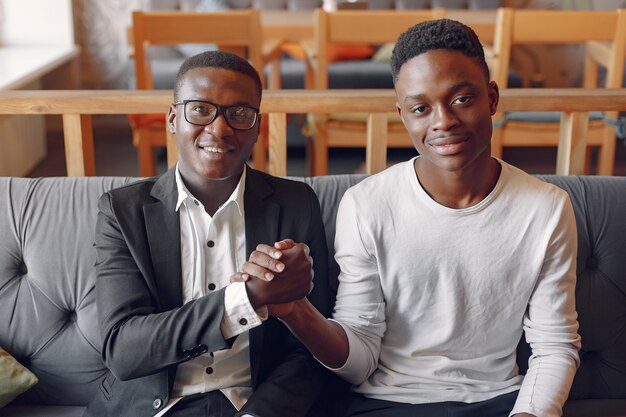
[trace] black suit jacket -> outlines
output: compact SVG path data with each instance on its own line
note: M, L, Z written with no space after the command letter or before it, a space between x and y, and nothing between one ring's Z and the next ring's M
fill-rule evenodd
M223 313L224 289L183 305L179 213L175 211L177 196L174 169L160 177L148 179L105 193L100 199L95 238L96 258L96 297L102 336L102 356L110 372L101 383L99 391L89 405L85 416L141 417L154 415L167 404L179 363L203 353L229 348L234 340L224 340L220 330ZM327 277L327 249L318 200L311 188L304 184L270 176L248 168L244 198L247 257L259 243L272 243L285 237L306 243L314 260L315 286L308 299L325 315L330 314L331 298ZM271 316L264 324L250 331L250 358L253 395L240 412L266 417L275 416L304 416L315 399L325 372L281 322Z

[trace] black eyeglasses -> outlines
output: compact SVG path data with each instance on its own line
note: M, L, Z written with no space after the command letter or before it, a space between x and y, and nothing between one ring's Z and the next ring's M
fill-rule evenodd
M199 100L184 100L173 104L184 106L184 116L186 121L191 124L201 126L212 124L219 114L223 114L226 122L231 128L238 130L248 130L254 127L258 117L259 109L252 107L243 105L221 106L207 101Z

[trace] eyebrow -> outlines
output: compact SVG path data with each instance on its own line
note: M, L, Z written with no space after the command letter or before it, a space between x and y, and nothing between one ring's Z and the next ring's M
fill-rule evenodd
M184 101L196 101L205 102L218 105L231 107L234 106L243 106L257 108L255 105L244 101L232 103L233 104L223 105L219 104L205 98L191 97L192 98L178 100L181 102Z
M462 88L476 88L476 86L472 83L468 81L462 81L456 84L455 84L448 89L448 92L450 92L458 90ZM423 93L421 93L417 94L409 95L405 96L404 101L417 100L422 99L427 97L427 95Z

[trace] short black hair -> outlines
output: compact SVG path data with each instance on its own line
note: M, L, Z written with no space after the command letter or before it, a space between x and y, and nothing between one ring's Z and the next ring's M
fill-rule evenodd
M423 22L415 25L408 29L400 35L394 46L391 61L393 81L396 82L401 68L407 61L423 53L439 49L458 51L469 57L474 58L483 69L488 82L490 77L488 67L486 62L483 48L475 32L469 27L460 22L449 19L438 19Z
M220 68L235 71L251 78L254 82L257 88L257 92L260 99L262 94L262 83L259 74L249 62L240 56L230 53L222 51L207 51L190 57L185 60L179 69L176 77L174 91L174 98L175 102L179 101L178 93L181 87L184 77L188 71L197 68Z

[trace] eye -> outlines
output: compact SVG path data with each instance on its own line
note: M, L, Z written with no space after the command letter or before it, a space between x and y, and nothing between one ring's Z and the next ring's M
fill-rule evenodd
M248 117L249 113L249 109L248 109L244 107L236 107L231 109L231 117L238 118L240 119Z
M213 112L214 111L214 107L210 105L202 103L192 103L194 104L190 104L190 110L195 113L204 114L209 114Z
M412 112L416 114L420 114L426 112L427 110L427 106L425 105L415 105L411 110Z
M461 96L456 98L453 102L453 104L464 104L468 103L472 100L472 96L467 95L465 96Z

